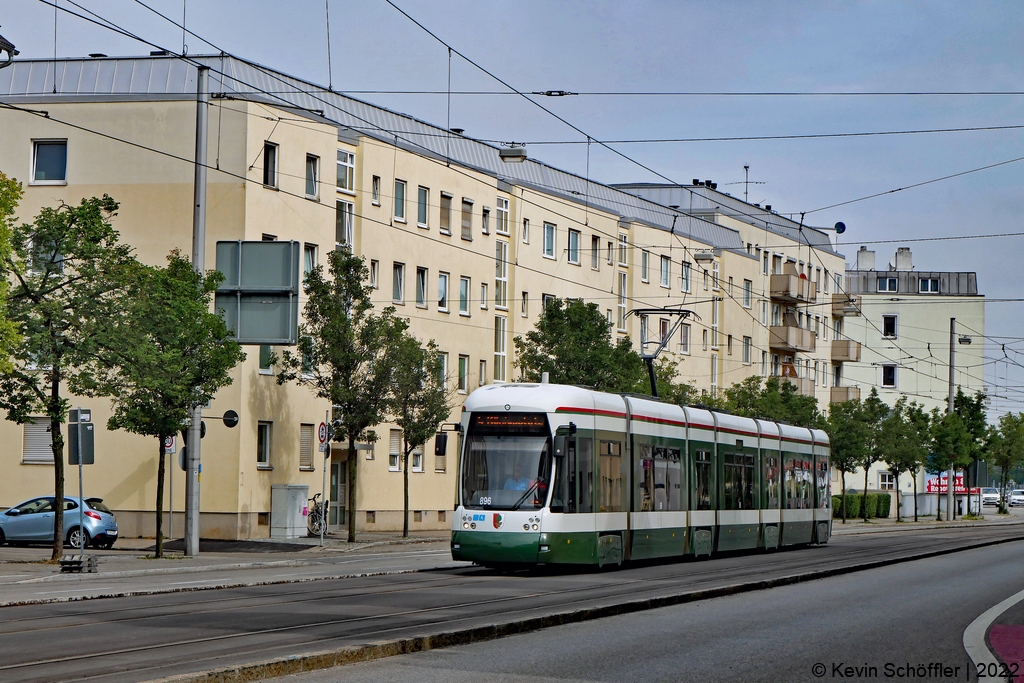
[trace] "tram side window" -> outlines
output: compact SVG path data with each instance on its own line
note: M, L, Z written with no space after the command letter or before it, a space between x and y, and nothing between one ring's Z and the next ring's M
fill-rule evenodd
M740 453L730 453L724 455L724 502L723 509L738 510L753 509L753 491L754 469L753 456Z
M551 512L575 512L576 490L576 440L572 438L565 438L565 455L557 460L555 465L556 471L553 487L551 507Z
M692 490L691 509L698 510L712 510L711 489L711 451L696 451L694 455L694 480Z
M655 509L654 500L656 495L654 449L651 444L637 444L640 471L636 474L639 482L638 499L636 508L640 511L651 511Z
M810 507L809 496L811 486L809 480L811 473L807 462L787 455L785 471L786 509L806 509Z
M681 453L679 448L654 447L654 511L682 510L681 467Z
M622 456L621 441L600 441L600 463L601 491L600 512L615 512L625 510L623 490L625 481L622 471Z
M780 506L780 482L779 459L776 457L767 457L764 459L765 467L765 473L767 508L772 509L778 509Z
M577 441L578 483L577 511L581 513L593 513L593 440L588 438L580 438Z
M817 507L824 509L830 507L831 499L829 489L830 485L828 460L823 457L816 458L817 476Z

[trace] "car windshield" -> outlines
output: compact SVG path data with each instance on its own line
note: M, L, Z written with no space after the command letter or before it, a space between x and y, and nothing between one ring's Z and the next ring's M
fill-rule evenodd
M1014 490L1011 495L1018 496L1024 496L1024 489L1020 489L1018 490Z
M86 500L87 503L90 508L97 511L105 513L112 514L110 509L104 504L99 500Z
M982 488L982 493L987 494L996 494L998 493L997 489L988 487L984 487L986 488Z
M538 509L545 504L550 473L550 437L544 436L504 435L470 435L467 441L465 465L462 476L462 500L465 507L496 509Z

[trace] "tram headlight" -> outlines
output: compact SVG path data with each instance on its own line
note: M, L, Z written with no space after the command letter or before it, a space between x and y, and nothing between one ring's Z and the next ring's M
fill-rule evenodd
M465 529L469 529L470 528L470 524L468 522L464 522L463 524L463 528Z
M523 526L524 530L528 531L530 529L530 525L528 524L524 524Z
M475 529L476 528L476 524L477 523L473 522L469 524L471 529Z
M531 525L531 529L534 531L540 530L539 529L539 525L535 523Z

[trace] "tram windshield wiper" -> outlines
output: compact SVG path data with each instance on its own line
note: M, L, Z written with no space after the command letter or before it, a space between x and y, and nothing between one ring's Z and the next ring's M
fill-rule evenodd
M525 501L537 488L541 480L536 480L516 502L516 503L511 506L510 510L518 510Z

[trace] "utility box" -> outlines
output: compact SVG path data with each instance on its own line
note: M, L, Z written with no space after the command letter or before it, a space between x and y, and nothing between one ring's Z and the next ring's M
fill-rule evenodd
M308 485L273 485L271 500L271 519L270 538L299 538L307 535L307 525Z

